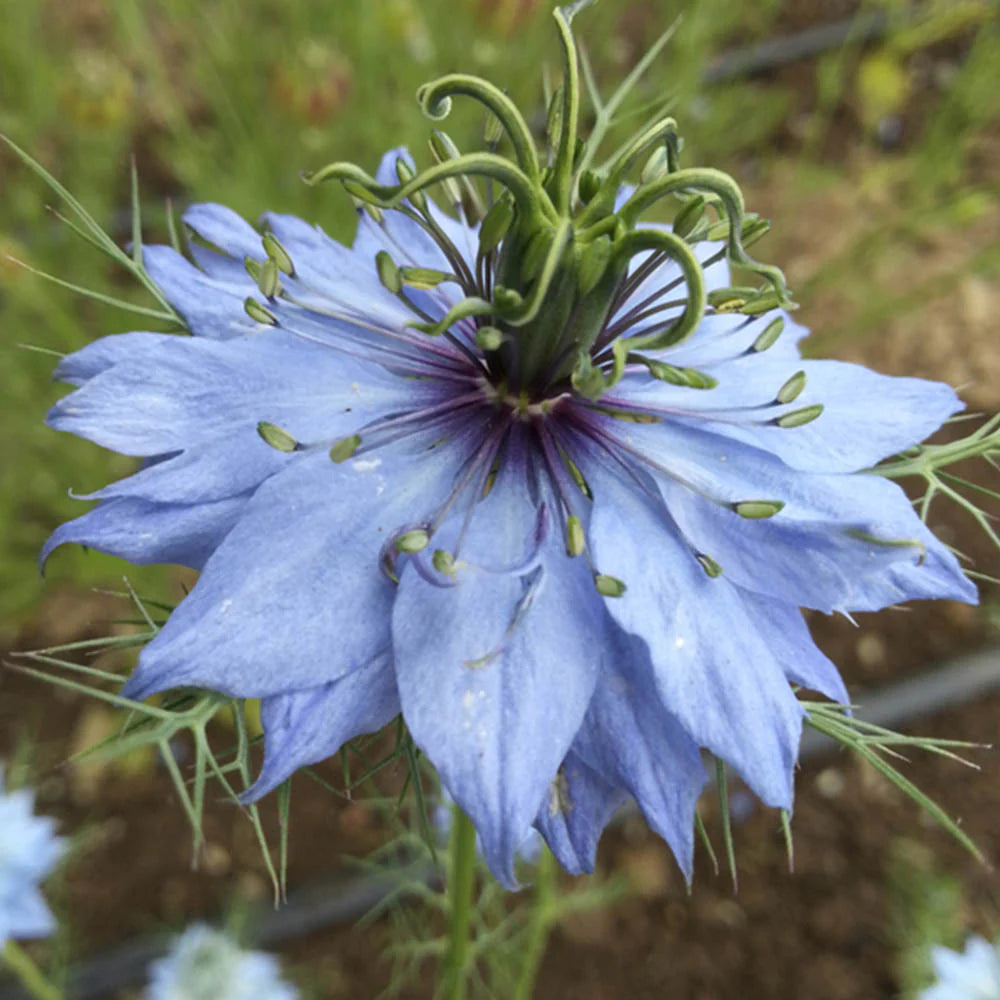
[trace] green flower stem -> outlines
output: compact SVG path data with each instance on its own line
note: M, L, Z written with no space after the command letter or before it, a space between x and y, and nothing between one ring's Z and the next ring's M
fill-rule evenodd
M18 978L30 995L38 1000L63 1000L63 993L49 982L29 955L13 940L9 940L2 953L3 961Z
M549 936L554 920L555 907L551 904L555 896L557 873L554 858L550 851L543 849L536 868L534 897L524 952L524 958L513 1000L529 1000L533 995L539 969L545 953Z
M444 985L443 996L448 1000L465 1000L470 948L470 927L473 909L476 861L476 831L471 821L456 804L452 811L452 822L450 850L450 870L448 880L448 943L444 961L443 979Z

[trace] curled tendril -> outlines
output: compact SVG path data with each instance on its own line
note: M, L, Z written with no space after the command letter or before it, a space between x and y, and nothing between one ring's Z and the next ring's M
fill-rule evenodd
M355 185L369 195L382 208L396 208L409 197L449 178L472 175L490 177L507 188L529 226L536 227L557 221L555 210L544 191L533 184L521 170L505 158L490 153L466 154L431 167L403 184L397 185L382 185L360 168L350 162L335 162L303 176L307 184L314 185L333 180Z
M675 322L660 332L620 339L614 343L621 350L659 350L681 343L691 335L701 322L705 312L707 295L704 273L700 262L689 244L682 238L667 230L642 229L629 232L619 243L618 252L621 257L628 259L644 251L662 253L677 263L681 270L687 286L687 294L683 312Z
M498 120L512 143L517 163L533 184L539 184L540 170L534 141L528 126L514 102L501 91L487 81L475 76L460 74L451 74L426 84L418 89L417 98L423 112L430 120L441 121L450 114L452 94L470 97L486 107Z
M658 121L634 138L615 159L607 177L581 217L580 223L583 228L610 210L621 187L625 182L628 173L642 157L660 143L665 143L667 152L667 168L670 173L678 172L678 138L677 123L674 118L668 117Z
M588 2L577 2L563 8L556 8L554 15L563 52L565 77L562 89L562 111L559 128L559 140L553 164L552 184L553 198L556 205L567 214L572 196L574 159L575 155L580 105L580 89L579 70L576 46L571 27L571 21L577 12L587 6Z
M730 260L761 276L770 283L776 294L778 305L787 306L791 304L782 270L774 266L761 263L749 256L742 245L741 228L746 209L740 188L730 176L713 168L689 168L674 172L641 188L625 203L619 214L631 228L645 210L666 196L684 191L704 191L717 197L721 203L729 223L728 252Z

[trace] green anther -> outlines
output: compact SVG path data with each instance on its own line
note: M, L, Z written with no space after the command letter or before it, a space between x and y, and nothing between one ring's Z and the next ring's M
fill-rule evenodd
M268 257L275 265L279 271L289 276L294 275L294 266L291 258L287 251L273 234L269 232L263 235L262 240L263 247Z
M745 249L757 242L770 231L771 225L768 220L750 214L744 220L741 230L741 241L744 248Z
M817 419L822 413L824 409L823 404L814 404L791 412L775 419L773 423L778 426L784 428L796 428L807 424Z
M366 213L376 224L381 225L384 220L384 212L380 207L374 204L362 204L361 207Z
M715 579L721 576L723 572L722 568L716 561L706 554L697 552L696 557L708 577Z
M395 545L396 551L402 554L413 554L421 552L428 546L430 539L430 534L424 529L415 529L404 532L395 539Z
M379 198L365 187L355 181L348 179L342 179L341 183L345 191L354 199L363 206L379 208ZM312 174L304 178L308 184L312 182ZM380 217L375 220L380 222Z
M244 302L244 309L249 317L259 323L273 326L278 325L277 317L273 313L252 297L248 297Z
M763 500L748 500L732 504L731 509L740 516L746 519L755 520L765 519L775 516L786 506L783 501Z
M514 218L514 205L509 197L501 197L493 205L486 214L482 221L479 236L480 251L485 254L489 253L495 249L506 235L509 230Z
M580 518L575 515L571 515L567 520L566 529L566 551L569 556L575 557L581 554L585 548L585 536Z
M596 287L605 273L613 253L612 240L607 236L601 236L588 245L584 250L580 262L578 276L580 296L585 296Z
M654 150L643 167L640 174L640 184L646 184L653 183L667 174L668 170L668 156L666 146L662 145Z
M719 382L711 375L693 368L677 367L653 359L643 358L642 360L653 377L674 385L705 390L715 388Z
M257 285L262 295L269 299L273 299L279 292L281 288L280 277L278 267L272 259L269 258L260 265L257 277Z
M355 434L337 441L331 448L329 454L332 461L339 464L345 462L353 456L361 445L362 439L360 435Z
M593 500L593 493L590 487L579 468L569 457L561 447L559 447L559 453L565 467L578 489L589 499Z
M612 576L606 574L596 573L594 576L594 583L597 590L602 596L617 598L623 596L626 591L626 584L622 581Z
M485 351L493 351L498 349L503 342L504 336L503 332L498 328L491 326L485 326L479 328L476 332L475 339L478 346Z
M484 140L487 146L492 148L499 144L503 136L503 125L498 117L492 113L487 113L486 120L484 124Z
M637 424L653 424L662 422L662 418L654 415L635 411L604 406L598 406L593 408L601 413L614 419Z
M410 287L423 290L433 289L443 282L456 280L453 274L429 268L404 266L398 269L402 283Z
M378 276L383 286L393 294L397 295L402 291L403 285L402 277L399 269L387 251L383 250L378 252L375 259Z
M592 170L584 170L580 176L578 186L578 192L580 200L585 204L589 203L592 199L599 191L603 183L603 179L601 175Z
M710 225L706 231L705 238L710 241L721 241L728 240L730 235L730 225L728 219L724 219Z
M689 237L694 231L698 223L702 221L704 217L706 201L702 195L696 195L688 200L678 212L674 219L673 226L674 233L683 238Z
M547 112L546 135L550 149L555 149L560 143L563 114L563 89L561 85L553 92Z
M776 402L782 404L787 404L793 401L799 396L806 386L807 378L805 371L799 371L789 378L782 386L779 390L776 396Z
M926 545L918 539L883 539L859 529L849 529L845 532L848 536L868 544L892 548L915 548L920 552L918 565L923 565L926 559L927 551Z
M298 442L289 432L274 424L263 421L257 424L257 431L262 440L271 447L279 451L289 453L298 450L299 446Z
M780 317L772 321L767 326L755 340L751 347L752 351L758 353L762 352L773 346L780 337L784 331L784 319Z
M412 180L416 175L415 171L409 165L401 156L395 160L395 171L400 183L405 184Z
M261 263L248 255L244 257L244 267L251 279L258 283L261 267Z
M436 549L432 556L432 564L437 571L443 575L451 577L455 576L455 558L448 550Z
M457 146L448 134L440 130L434 130L431 135L429 142L433 154L440 163L451 159L456 159L461 155Z
M794 309L798 307L790 302L781 300L778 295L773 292L766 292L756 296L739 307L739 312L745 315L753 316L762 314L783 306L787 309Z
M527 284L536 277L546 261L552 242L552 231L543 229L533 234L529 240L521 262L520 275L521 280Z
M706 297L708 304L720 312L730 312L740 310L748 300L757 294L758 289L748 286L736 286L711 290Z

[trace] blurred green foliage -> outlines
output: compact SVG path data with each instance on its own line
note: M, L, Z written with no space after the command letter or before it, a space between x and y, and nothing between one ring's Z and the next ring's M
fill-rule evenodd
M549 3L538 0L294 0L74 0L20 0L4 4L0 48L0 130L45 163L123 244L129 240L129 160L134 154L141 179L147 242L165 241L167 202L221 200L252 219L266 209L304 214L341 238L350 238L353 210L337 190L307 188L297 174L332 159L350 158L370 168L389 146L406 144L421 157L429 130L412 97L420 82L461 69L490 76L543 122L542 75L557 72ZM903 121L906 141L890 156L890 181L905 193L904 212L862 234L871 254L901 230L929 217L957 230L993 203L996 183L969 178L970 153L996 120L1000 104L995 76L1000 54L995 7L985 0L943 0L915 5L897 0L861 4L860 15L885 10L889 31L872 45L853 37L834 51L758 77L703 86L704 72L718 52L805 28L824 15L818 5L768 0L737 5L725 0L602 0L578 25L599 82L610 88L669 24L683 14L683 23L635 98L635 112L667 108L679 118L689 159L733 168L742 180L776 157L797 157L802 185L837 184L836 160L847 148L895 144L884 133ZM0 620L10 632L35 604L43 587L34 568L35 553L55 524L86 509L67 492L86 492L131 470L131 462L45 429L42 412L61 392L48 382L55 352L68 352L103 334L137 328L135 317L57 288L6 260L6 254L72 282L141 299L140 294L47 210L53 195L6 151L0 153L0 345L5 375L0 401ZM52 560L50 575L94 582L115 577L123 567L97 554L62 551ZM472 109L458 106L445 128L465 148L479 146L484 122ZM813 281L816 289L857 278L858 247L847 247L836 266ZM869 284L859 295L877 322L896 300ZM942 54L950 79L926 81L928 52ZM162 585L163 575L129 572L135 578Z

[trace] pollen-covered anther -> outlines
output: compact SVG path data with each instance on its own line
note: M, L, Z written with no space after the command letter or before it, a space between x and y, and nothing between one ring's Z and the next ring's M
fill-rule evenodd
M435 570L445 576L452 577L456 576L456 561L454 555L449 551L442 549L437 549L433 552L432 559L432 564Z
M599 573L594 574L594 585L599 594L603 596L617 598L623 596L627 589L626 584L615 576Z
M351 458L356 452L360 446L362 439L360 435L355 434L337 441L330 449L329 454L332 461L339 464L344 462Z
M753 520L767 519L776 515L785 507L784 502L775 500L748 500L732 503L731 509L740 516L746 519Z
M818 418L823 412L824 408L822 404L814 404L783 415L775 419L773 423L782 428L796 428L810 423Z
M430 533L425 529L414 529L404 532L396 537L394 544L396 551L402 554L416 554L426 549L430 541Z

